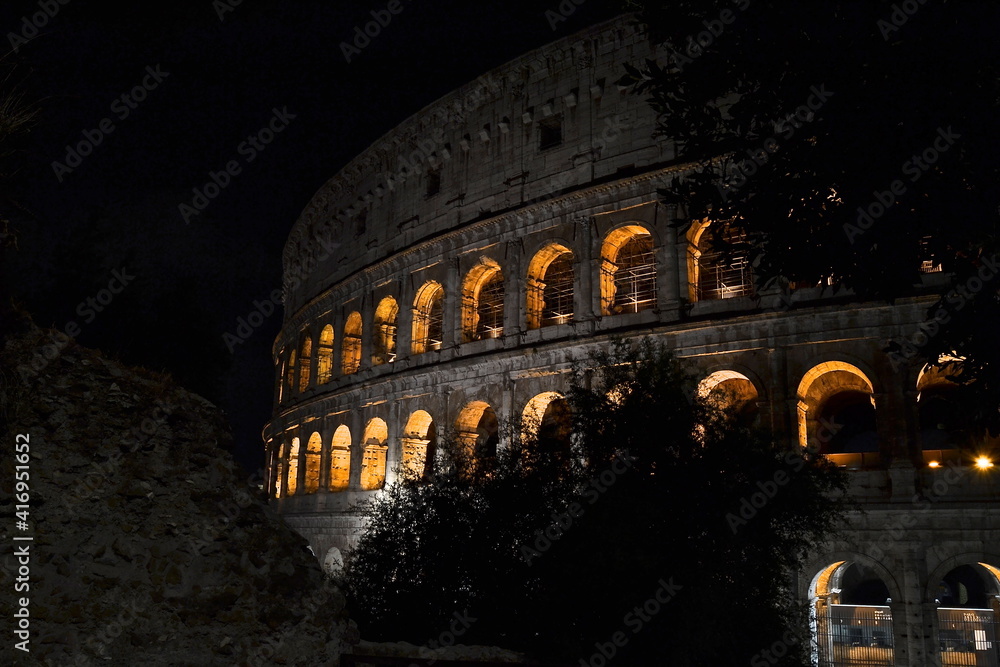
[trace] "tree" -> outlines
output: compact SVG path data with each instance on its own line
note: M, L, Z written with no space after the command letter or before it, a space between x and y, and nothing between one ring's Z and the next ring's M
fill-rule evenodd
M893 342L886 348L896 366L961 359L961 364L947 369L960 382L969 419L995 433L1000 429L1000 351L992 340L1000 326L1000 246L996 228L1000 213L1000 169L995 158L1000 144L1000 129L994 121L1000 102L1000 81L991 32L1000 15L995 2L933 3L906 1L790 3L764 0L643 0L641 18L664 51L664 57L630 69L622 81L647 97L658 116L657 132L675 141L678 162L698 165L693 174L676 180L661 192L665 202L683 207L683 224L707 218L715 246L750 255L759 292L779 285L826 285L860 299L892 300L922 293L921 267L938 266L949 276L923 326ZM728 224L742 242L727 245L722 223Z
M523 649L538 657L587 663L595 652L624 665L700 665L745 664L793 627L804 636L804 624L787 581L811 545L834 529L843 508L844 475L821 456L777 446L765 432L740 426L733 409L696 396L693 376L661 345L647 340L634 348L622 342L575 369L567 398L572 412L573 434L569 441L533 436L534 427L512 434L492 465L471 461L452 443L427 482L409 477L391 487L367 509L368 528L348 562L343 580L356 618L366 634L426 643L442 636L455 612L475 619L460 640ZM790 644L786 664L801 664L804 641Z

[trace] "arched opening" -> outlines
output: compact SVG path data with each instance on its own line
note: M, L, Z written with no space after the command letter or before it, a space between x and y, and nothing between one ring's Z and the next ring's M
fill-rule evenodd
M317 352L317 383L322 384L331 382L333 374L333 360L334 330L332 324L328 324L321 331Z
M891 595L887 584L874 569L856 561L839 561L829 565L815 576L810 587L810 609L813 638L813 664L829 667L852 667L864 665L894 665L894 643L892 614L889 606Z
M318 490L321 465L322 449L322 438L319 432L313 432L307 443L305 462L304 481L304 492L308 494L314 493Z
M492 260L484 258L467 275L462 287L462 323L463 337L466 342L499 337L503 334L504 303L504 278L498 263Z
M563 324L572 321L574 305L574 290L573 253L563 245L556 243L551 243L542 248L529 263L526 289L527 307L527 328L534 329L559 324Z
M687 233L688 245L688 273L689 297L691 301L717 300L752 295L753 291L752 277L746 249L746 236L729 225L724 225L714 246L710 239L709 222L697 222L691 226Z
M402 439L402 466L406 473L420 479L425 478L429 473L435 455L436 441L436 429L434 421L428 411L418 410L411 414L404 428Z
M475 462L488 461L496 457L499 443L499 424L494 410L486 403L482 401L473 401L465 406L456 421L455 426L457 438L462 443Z
M860 369L846 362L832 361L817 365L805 374L797 390L800 445L822 453L839 465L851 467L876 467L881 461L876 425L876 414L873 387L872 383Z
M279 404L283 403L286 395L285 387L286 381L285 383L286 363L283 349L275 363L276 374L276 378L278 386L278 402Z
M444 288L436 281L428 281L418 290L413 306L413 321L412 326L411 349L413 354L421 354L429 350L440 350L443 343Z
M298 485L298 476L300 449L300 441L298 437L294 437L291 442L288 450L288 454L286 462L287 466L286 487L287 493L284 495L289 496L295 495Z
M396 340L398 305L394 298L386 297L381 300L376 309L374 319L374 335L372 361L372 365L379 365L395 361L396 355Z
M919 432L924 463L932 467L937 467L948 461L961 462L963 457L960 450L969 444L969 435L964 429L960 411L957 404L957 386L946 377L952 370L947 367L925 366L920 373L917 380L917 402L920 431Z
M572 416L568 401L559 393L555 391L538 394L529 401L522 412L521 427L522 434L526 437L535 437L541 451L553 453L567 458L570 452L572 429Z
M383 488L386 475L386 466L388 429L385 421L379 418L373 418L367 424L362 441L363 447L363 456L361 472L361 489L366 490L377 490Z
M310 383L311 360L312 340L308 330L304 329L300 335L301 340L299 358L299 393L304 392L308 387Z
M330 491L344 491L349 487L351 458L351 436L350 429L345 425L340 425L335 431L331 441L330 458L330 478L329 485Z
M342 374L346 375L356 373L360 366L361 355L362 321L360 313L354 311L349 314L345 324L342 345Z
M344 564L344 559L341 550L336 547L331 547L324 556L322 566L327 575L337 575L343 570Z
M289 354L289 361L286 368L286 396L291 396L291 392L295 387L295 377L297 361L296 349L292 349Z
M702 380L698 386L698 396L707 399L741 425L749 427L755 425L759 417L759 397L755 385L744 375L736 371L727 370L715 372Z
M939 646L943 666L966 665L997 667L1000 663L1000 587L1000 569L986 563L975 562L957 566L951 570L938 582L935 602L938 606Z
M656 280L656 266L653 239L649 231L640 225L630 225L614 230L607 235L602 246L600 276L603 315L610 315L637 312L655 307L657 291Z

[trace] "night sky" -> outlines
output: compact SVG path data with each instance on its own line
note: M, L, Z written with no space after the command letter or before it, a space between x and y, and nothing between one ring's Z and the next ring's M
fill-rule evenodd
M1 63L6 90L15 85L39 111L34 127L6 159L1 206L17 231L19 252L6 254L2 277L40 326L79 327L78 341L122 360L170 372L181 384L208 397L228 413L235 433L237 458L250 469L262 462L260 432L271 411L273 373L270 348L282 320L280 307L231 352L222 338L280 286L281 250L292 224L320 186L382 134L445 93L524 52L615 15L618 3L585 2L553 30L544 12L557 9L559 2L400 2L398 14L348 64L341 46L390 2L238 0L110 2L6 0L0 10L4 50L17 46ZM240 171L209 201L194 202L194 188L201 189L232 160ZM271 123L277 109L282 129L267 146L246 141ZM185 220L179 207L196 203L205 207ZM42 29L26 28L24 17L35 16ZM84 157L69 154L83 141ZM55 16L41 18L44 5Z

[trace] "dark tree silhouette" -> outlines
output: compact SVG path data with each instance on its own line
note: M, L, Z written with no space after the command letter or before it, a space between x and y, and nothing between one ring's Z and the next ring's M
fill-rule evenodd
M569 458L564 439L548 442L516 432L489 467L470 462L454 444L443 448L451 454L436 462L431 480L403 479L367 508L368 528L348 562L343 581L365 635L426 643L438 639L456 617L476 618L460 637L462 643L487 643L525 650L539 657L575 663L596 653L615 653L615 665L743 665L793 629L805 627L788 580L810 545L836 527L843 505L844 475L822 457L783 450L762 433L740 426L738 412L698 399L692 377L663 347L646 341L634 348L622 343L576 370L568 400L574 418ZM784 664L801 664L804 642L795 640Z

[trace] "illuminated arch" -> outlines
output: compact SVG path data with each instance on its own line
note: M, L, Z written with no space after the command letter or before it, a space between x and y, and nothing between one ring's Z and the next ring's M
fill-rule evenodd
M529 264L527 275L526 297L527 301L527 329L534 329L572 321L574 305L574 293L573 252L563 245L554 242L548 244L536 253Z
M322 438L319 432L313 432L308 441L305 454L305 470L303 486L304 493L308 494L315 493L319 488L319 481L321 465L322 449Z
M500 337L503 332L504 306L504 281L503 274L498 263L488 258L482 258L480 262L468 272L462 286L462 324L463 338L465 342Z
M797 407L800 446L816 448L840 465L859 466L874 464L879 461L879 451L875 420L875 402L872 382L858 367L843 361L828 361L811 368L802 378L797 391Z
M759 396L756 386L745 374L732 370L721 370L712 373L701 381L698 386L697 391L699 397L708 399L728 414L734 415L742 424L751 425L756 419L759 411L758 406Z
M388 429L385 421L380 418L372 418L367 424L362 441L363 449L363 458L361 472L361 489L366 490L374 490L381 489L384 485L386 473L386 464Z
M396 355L396 341L398 306L396 300L389 295L380 301L375 311L374 319L372 365L379 365L395 361Z
M311 361L312 339L307 329L304 329L300 335L299 370L299 384L298 388L300 393L306 391L310 382Z
M330 382L333 376L333 362L334 330L332 324L328 324L321 330L317 351L317 384L324 384Z
M429 350L439 350L443 343L443 335L444 289L440 283L433 281L428 281L423 284L418 291L414 300L411 343L411 350L413 354L421 354Z
M300 441L298 437L294 437L289 445L285 468L287 470L285 490L288 492L284 495L289 496L295 495L298 487L298 474L300 450Z
M362 321L360 313L354 311L349 314L344 327L344 334L342 342L342 374L346 375L356 373L360 366L361 355Z
M350 429L345 425L340 425L335 431L331 441L330 456L330 468L329 487L330 491L343 491L349 488L351 460L351 447L352 441Z
M275 362L278 387L278 403L280 404L284 402L287 392L286 388L287 358L283 349Z
M825 565L812 579L809 587L812 664L834 665L863 664L894 664L894 643L893 617L889 604L890 599L899 599L899 588L884 567L868 558L843 557Z
M457 438L466 448L475 460L488 459L496 456L499 443L499 424L494 410L489 404L483 401L474 401L469 403L463 408L455 422L455 427Z
M430 414L423 410L416 410L410 416L403 431L402 440L402 466L410 474L420 478L424 477L428 474L434 456L436 443L436 427Z
M292 391L296 388L295 382L295 378L297 362L297 354L295 349L292 349L289 354L289 361L286 370L286 387L287 395L291 395Z
M655 307L657 294L656 271L653 237L647 229L640 225L632 224L615 229L607 235L602 245L601 254L600 277L602 308L602 314L607 315L637 312Z
M688 246L687 258L689 297L692 302L699 301L716 300L753 295L752 277L748 257L745 250L736 251L727 258L721 250L715 250L711 246L707 232L710 224L706 220L693 223L687 232ZM741 244L745 242L745 234L728 225L724 225L721 234L724 244Z

